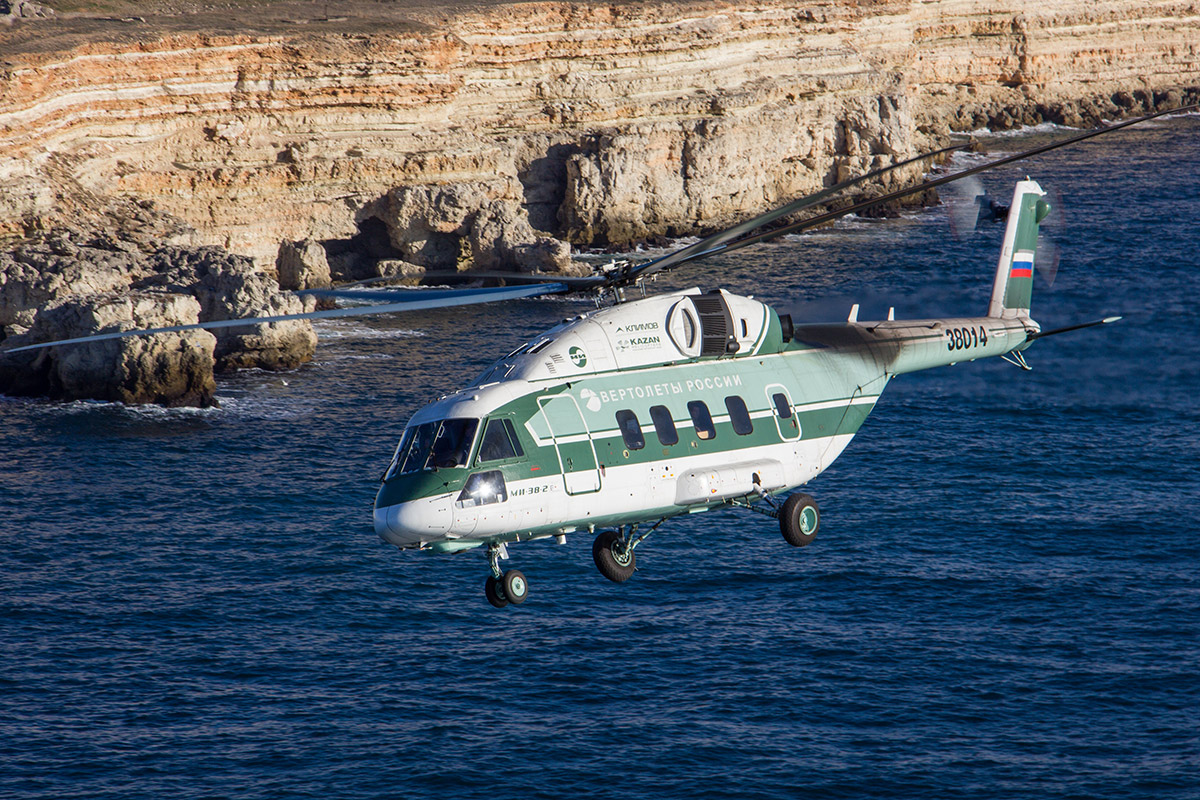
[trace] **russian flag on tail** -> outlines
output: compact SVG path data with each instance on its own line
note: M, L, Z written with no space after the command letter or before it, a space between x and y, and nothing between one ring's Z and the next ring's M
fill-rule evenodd
M1014 254L1009 276L1010 278L1032 278L1033 272L1034 255L1033 251L1021 250Z

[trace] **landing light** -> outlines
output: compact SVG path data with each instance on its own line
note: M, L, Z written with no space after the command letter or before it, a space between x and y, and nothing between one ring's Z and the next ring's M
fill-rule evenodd
M456 502L456 507L467 508L503 502L507 501L507 494L506 487L502 472L498 470L494 470L472 474L468 479Z

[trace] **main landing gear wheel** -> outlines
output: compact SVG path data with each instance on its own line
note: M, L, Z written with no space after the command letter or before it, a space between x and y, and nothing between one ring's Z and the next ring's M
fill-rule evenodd
M610 530L599 534L593 542L593 559L600 573L611 581L619 583L627 581L634 573L636 566L635 554L622 535L616 531Z
M507 601L515 605L519 605L527 599L529 587L526 578L519 570L514 569L505 572L500 582Z
M485 584L485 594L488 601L494 608L504 608L510 603L505 595L500 580L493 576L489 575Z
M796 493L788 497L779 514L780 527L783 538L791 545L801 547L808 545L814 540L819 529L820 519L818 506L811 496L801 493Z

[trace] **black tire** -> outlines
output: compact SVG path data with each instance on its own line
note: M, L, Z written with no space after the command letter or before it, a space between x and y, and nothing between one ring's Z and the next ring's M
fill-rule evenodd
M803 493L796 493L787 498L779 515L780 529L784 540L796 547L806 546L814 540L819 530L820 520L819 508L812 497Z
M507 606L509 602L504 593L499 581L493 576L489 575L485 584L485 594L489 603L496 608L503 608Z
M624 554L624 541L622 536L616 531L611 530L600 533L593 542L593 558L599 572L608 579L614 582L621 583L627 581L633 574L636 568L636 556L632 550Z
M504 595L508 602L518 606L527 599L529 590L528 582L523 573L518 570L514 569L504 573L501 583Z

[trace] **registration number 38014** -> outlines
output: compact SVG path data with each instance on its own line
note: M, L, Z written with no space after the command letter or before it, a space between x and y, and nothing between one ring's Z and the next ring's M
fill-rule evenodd
M987 344L988 338L986 327L982 326L952 328L945 331L947 338L947 348L949 352Z

